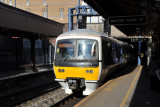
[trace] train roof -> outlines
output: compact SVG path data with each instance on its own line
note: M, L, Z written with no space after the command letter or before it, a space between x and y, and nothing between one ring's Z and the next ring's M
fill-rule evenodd
M127 44L123 42L116 39L112 37L108 37L108 36L98 32L88 29L78 29L76 30L72 30L64 33L60 35L59 36L59 37L70 36L78 36L76 35L81 36L85 36L90 37L88 36L94 37L92 36L96 37L108 40L122 45L123 45Z
M59 36L72 36L79 35L80 36L85 35L89 36L90 35L100 37L98 36L103 35L99 33L89 29L78 29L76 30L72 30L64 33Z

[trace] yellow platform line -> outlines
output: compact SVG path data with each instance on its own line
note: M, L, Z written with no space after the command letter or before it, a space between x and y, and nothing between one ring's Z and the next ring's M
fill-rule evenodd
M139 66L141 67L137 70L139 70L134 79L132 83L125 96L120 106L120 107L124 107L125 104L131 92L134 85L136 81L140 75L142 68L142 66ZM136 70L136 69L135 68L135 70Z

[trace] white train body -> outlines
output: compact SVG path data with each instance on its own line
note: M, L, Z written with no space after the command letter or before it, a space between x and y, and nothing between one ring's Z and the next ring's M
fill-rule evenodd
M56 78L55 80L59 82L65 90L66 94L70 94L77 90L83 91L83 95L88 95L95 91L100 85L108 74L114 71L122 65L123 65L127 62L126 55L126 51L124 51L126 48L124 43L110 37L104 36L102 34L95 32L91 30L83 29L80 29L76 30L72 30L74 31L67 32L57 37L56 42L54 61L54 71Z

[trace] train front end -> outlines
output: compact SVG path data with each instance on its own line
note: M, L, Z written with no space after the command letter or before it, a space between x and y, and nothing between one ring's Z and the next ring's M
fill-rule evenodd
M80 38L81 37L76 38L72 37L73 38L58 38L56 42L55 56L54 67L54 71L56 78L55 80L59 82L65 90L66 93L69 94L73 93L75 91L82 91L83 93L83 95L88 95L95 91L97 89L98 85L98 80L100 73L100 69L99 52L99 48L98 41L94 39L90 39Z

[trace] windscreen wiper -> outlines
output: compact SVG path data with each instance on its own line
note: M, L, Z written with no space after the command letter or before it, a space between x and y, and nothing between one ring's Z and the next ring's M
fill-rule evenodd
M85 60L88 61L88 60L83 54L81 50L79 48L79 51Z
M74 49L71 54L68 54L70 55L66 57L63 61L65 62L74 52Z

